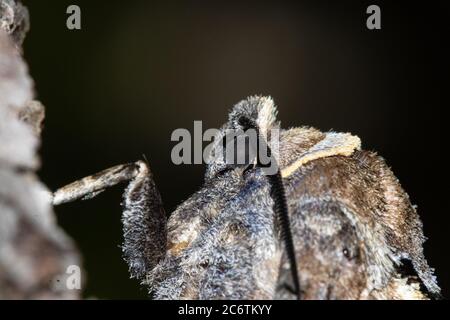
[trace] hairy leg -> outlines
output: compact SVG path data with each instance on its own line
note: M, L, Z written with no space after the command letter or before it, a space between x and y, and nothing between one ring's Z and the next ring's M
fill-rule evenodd
M133 163L118 165L74 182L59 189L53 195L53 204L57 205L79 199L90 199L110 187L122 182L130 182L123 195L123 209L122 218L124 237L124 242L122 247L124 258L128 263L131 276L144 281L146 276L164 255L166 251L166 237L167 233L166 226L167 219L160 195L153 180L152 175L147 165L143 160Z

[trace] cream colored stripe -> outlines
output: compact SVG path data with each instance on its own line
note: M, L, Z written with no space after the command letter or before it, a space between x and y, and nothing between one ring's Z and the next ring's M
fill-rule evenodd
M360 138L347 133L336 133L332 132L327 134L325 138L314 146L305 154L299 159L280 171L283 178L289 177L291 175L302 166L311 161L322 158L339 155L350 156L355 150L359 150L361 146Z

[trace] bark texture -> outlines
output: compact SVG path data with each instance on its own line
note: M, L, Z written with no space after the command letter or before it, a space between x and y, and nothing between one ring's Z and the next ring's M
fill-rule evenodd
M41 125L44 118L44 106L39 102L34 100L33 83L21 54L21 46L29 26L28 11L20 2L12 0L0 0L0 299L70 299L79 298L81 290L66 285L72 275L70 265L80 266L80 258L70 238L58 227L51 203L51 193L35 174L40 164L37 152L40 142Z

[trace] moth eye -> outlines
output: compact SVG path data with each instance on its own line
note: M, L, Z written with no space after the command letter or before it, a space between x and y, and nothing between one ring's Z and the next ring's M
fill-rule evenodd
M215 175L216 177L220 177L233 170L233 168L231 167L227 167L220 169Z
M206 260L200 263L200 267L204 269L208 267L209 265L209 260Z
M248 165L244 170L243 173L242 173L244 177L247 177L252 171L255 167L253 164Z
M342 252L345 257L350 260L352 259L352 256L348 248L344 248Z

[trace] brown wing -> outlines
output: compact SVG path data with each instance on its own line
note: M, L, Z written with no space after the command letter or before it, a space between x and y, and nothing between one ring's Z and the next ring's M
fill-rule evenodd
M301 166L284 180L289 203L302 291L305 298L323 299L328 298L344 299L367 298L426 298L427 293L439 295L439 288L423 255L422 245L424 240L421 222L415 210L393 174L382 159L373 153L362 151L355 151L351 156L333 156L316 159ZM279 289L279 296L286 295L287 290ZM412 266L406 274L405 271L408 264ZM284 273L282 266L281 279Z

